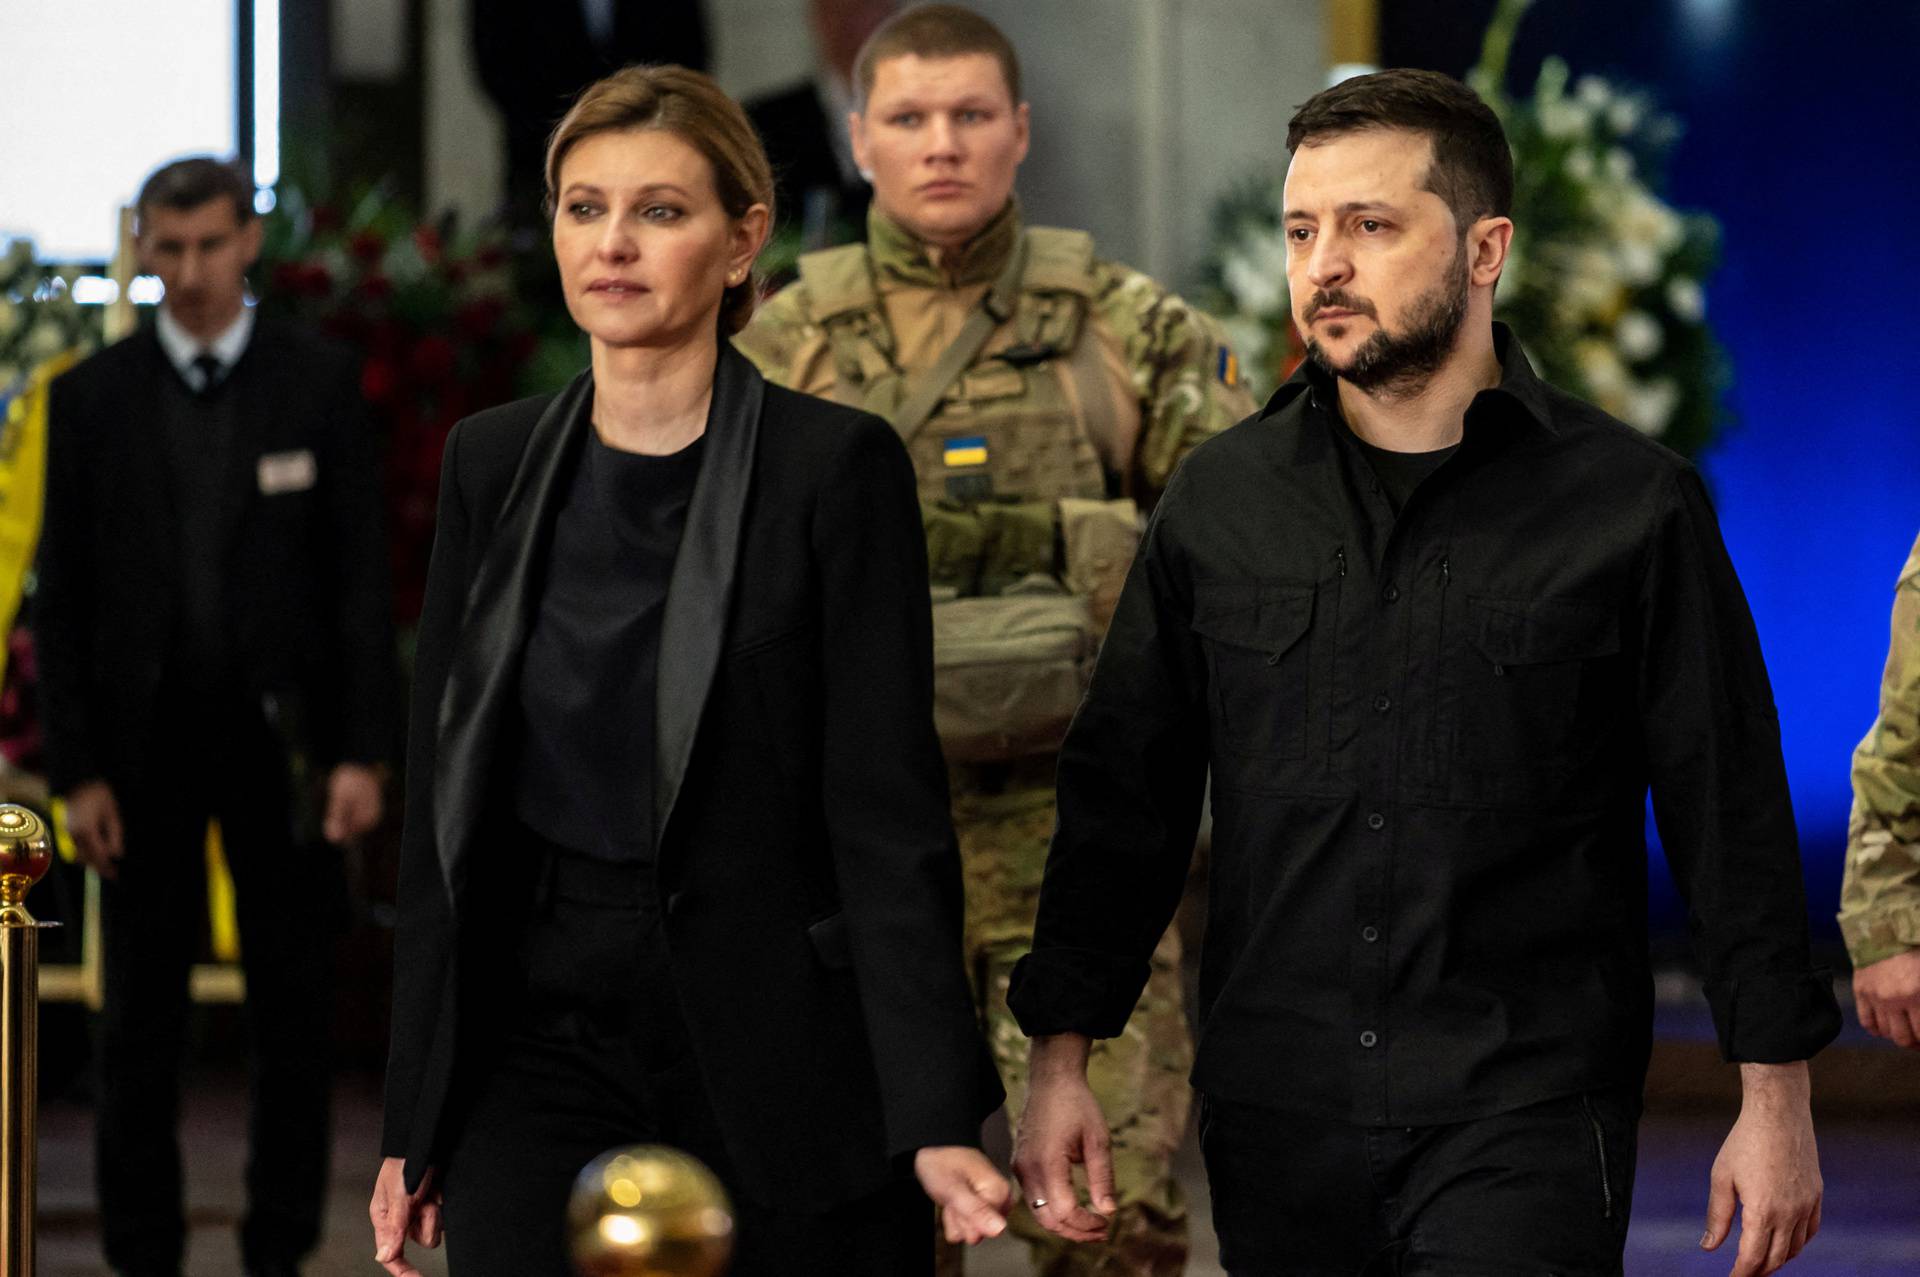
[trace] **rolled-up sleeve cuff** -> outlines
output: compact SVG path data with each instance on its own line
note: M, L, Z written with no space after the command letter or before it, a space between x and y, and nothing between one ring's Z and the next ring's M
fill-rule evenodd
M1857 969L1920 947L1920 903L1910 905L1878 908L1857 913L1843 912L1838 915L1838 921L1853 964Z
M1071 948L1049 948L1032 951L1018 962L1011 976L1009 1005L1023 1032L1030 1038L1069 1031L1095 1038L1117 1037L1122 1033L1150 973L1148 960L1125 958L1101 951Z
M1834 995L1831 973L1823 970L1792 972L1770 972L1740 976L1708 983L1705 990L1717 1031L1721 1053L1726 1061L1742 1063L1785 1063L1809 1059L1835 1038L1841 1026L1841 1015Z

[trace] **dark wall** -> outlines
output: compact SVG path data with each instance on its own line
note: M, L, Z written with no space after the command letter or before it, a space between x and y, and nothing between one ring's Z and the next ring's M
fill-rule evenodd
M1772 672L1807 863L1810 911L1816 935L1831 938L1849 800L1848 755L1871 721L1886 647L1892 584L1920 525L1920 362L1913 353L1913 299L1920 294L1920 255L1910 213L1920 199L1920 5L1847 0L1804 6L1769 0L1541 0L1524 20L1514 49L1512 85L1530 88L1544 57L1557 53L1577 75L1594 72L1649 88L1687 128L1670 168L1669 198L1714 213L1724 228L1724 267L1709 289L1709 315L1734 364L1733 431L1705 461L1729 546L1746 586ZM1474 61L1493 0L1385 0L1382 15L1383 60L1461 73ZM1656 921L1677 928L1680 908L1662 872L1654 880Z

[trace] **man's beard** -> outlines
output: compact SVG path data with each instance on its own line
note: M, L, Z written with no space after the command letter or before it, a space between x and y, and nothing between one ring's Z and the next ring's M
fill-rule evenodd
M1460 244L1440 283L1412 303L1404 331L1390 334L1382 325L1359 347L1345 366L1335 365L1317 339L1307 338L1307 355L1321 370L1344 380L1359 390L1405 396L1421 391L1453 352L1467 311L1468 279L1464 244ZM1337 291L1316 294L1308 308L1308 319L1321 308L1337 307L1375 316L1372 305Z

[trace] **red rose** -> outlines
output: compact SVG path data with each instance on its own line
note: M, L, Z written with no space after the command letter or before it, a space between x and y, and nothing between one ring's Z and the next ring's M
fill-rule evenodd
M300 290L313 297L323 297L329 294L333 286L333 279L327 267L318 261L312 261L304 265L300 286Z
M372 230L362 230L351 237L348 245L350 253L357 259L369 264L378 260L385 251L386 243L385 238Z
M409 370L414 380L424 385L436 385L446 380L453 373L456 351L451 342L438 335L428 335L414 345L409 360Z
M459 332L469 339L479 340L491 333L506 310L504 299L497 295L489 294L475 298L461 306L454 315L455 325Z
M422 224L414 229L412 237L416 247L424 261L430 265L438 261L441 257L443 245L438 229L430 224Z
M361 379L361 393L366 400L374 404L384 404L393 394L397 385L396 371L390 361L377 357L371 357L363 364Z
M479 248L474 256L475 263L482 269L487 270L495 269L503 265L508 258L504 247L497 243L489 243Z
M322 234L336 230L342 225L342 217L338 210L330 204L318 204L311 209L311 226L314 234Z
M391 296L393 290L391 281L382 274L368 274L357 286L356 292L365 299L372 302L384 301Z

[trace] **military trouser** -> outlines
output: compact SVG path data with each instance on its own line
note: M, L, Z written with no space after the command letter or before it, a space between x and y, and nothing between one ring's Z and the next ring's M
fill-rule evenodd
M1029 1242L1036 1273L1049 1277L1169 1277L1183 1273L1188 1252L1186 1203L1173 1177L1172 1158L1184 1135L1190 1101L1189 1076L1193 1047L1182 1004L1179 937L1170 927L1153 956L1148 984L1122 1036L1094 1042L1087 1077L1112 1132L1112 1158L1118 1208L1107 1243L1071 1243L1044 1230L1023 1200L1010 1217L1011 1232ZM1015 766L953 768L954 816L965 874L967 959L974 993L1007 1096L1009 1121L1016 1124L1027 1095L1027 1042L1007 1005L1012 967L1030 949L1040 884L1054 820L1053 759ZM942 1242L938 1271L944 1277L962 1272L962 1250Z

